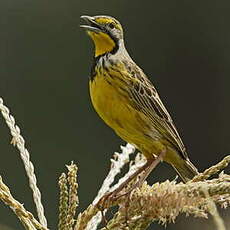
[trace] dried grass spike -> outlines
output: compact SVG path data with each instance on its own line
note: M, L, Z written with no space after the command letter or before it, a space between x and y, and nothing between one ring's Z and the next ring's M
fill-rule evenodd
M79 201L77 193L78 186L77 181L77 171L78 169L76 165L72 162L70 166L69 164L67 167L68 171L68 176L69 192L68 206L67 221L67 228L68 230L73 228L73 227L75 220L76 209L79 203Z
M66 224L68 209L68 193L67 180L66 175L67 174L63 173L62 174L59 178L59 183L58 181L60 193L59 200L59 217L58 230L66 230Z
M230 162L230 155L226 156L223 160L216 164L217 165L212 166L204 171L204 172L199 174L192 179L191 182L203 181L207 179L211 176L217 173L228 166Z

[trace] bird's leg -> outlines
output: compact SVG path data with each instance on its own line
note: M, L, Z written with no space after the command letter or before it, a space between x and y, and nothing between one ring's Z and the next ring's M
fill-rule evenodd
M100 199L96 205L96 206L102 213L102 217L105 224L106 226L107 222L106 217L105 217L103 212L105 204L107 200L115 200L123 196L128 195L127 200L125 206L128 210L130 197L132 191L136 188L142 185L142 184L154 168L162 161L164 156L166 152L166 150L164 150L156 157L158 158L153 158L147 159L147 162L135 172L115 190L106 194ZM134 184L128 192L122 194L117 196L118 193L130 182L140 174L142 173L143 171L143 173L137 183ZM127 224L128 216L128 212L126 215L126 222Z
M105 216L104 211L103 209L100 210L102 218L102 222L104 223L106 230L108 230L107 225L108 222Z
M127 224L128 218L128 212L129 202L131 198L131 192L135 189L141 186L148 176L152 171L162 160L165 154L166 150L163 150L159 155L157 158L153 159L151 163L148 168L146 168L144 173L142 174L137 183L134 184L129 191L125 193L120 195L117 197L115 198L120 198L122 196L127 195L127 198L125 206L126 210L125 221L127 225L128 223Z
M158 158L153 158L147 159L147 162L135 172L125 181L116 189L113 191L104 195L98 202L96 205L100 210L103 209L104 203L105 205L106 200L110 199L111 200L115 200L125 195L130 194L133 190L141 185L143 185L142 184L151 172L162 160L166 152L166 150L162 150L162 152L156 157ZM144 172L141 176L137 183L134 184L129 191L123 194L117 196L118 193L130 182L140 174L142 174L140 173Z
M164 156L165 156L166 151L165 149L157 156L158 157L154 159L151 162L151 163L148 168L146 168L144 172L140 177L137 183L136 183L131 187L129 191L124 194L119 195L118 199L121 196L131 193L131 191L132 191L136 188L141 186L148 176L157 165L162 161Z
M128 210L130 202L131 196L131 191L127 193L127 199L126 197L127 200L125 202L125 222L128 228Z
M103 210L104 209L104 205L106 201L106 200L110 199L111 200L115 200L117 198L116 195L131 181L135 178L142 172L148 168L152 164L152 160L148 160L146 163L135 172L116 189L113 191L106 194L100 199L96 205L99 210Z

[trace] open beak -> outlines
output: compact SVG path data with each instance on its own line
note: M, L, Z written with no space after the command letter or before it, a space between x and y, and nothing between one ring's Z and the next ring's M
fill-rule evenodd
M83 19L86 23L88 25L80 25L80 27L85 29L89 31L92 31L98 33L102 31L102 30L101 26L97 23L95 22L95 18L90 16L86 16L84 15L79 18Z

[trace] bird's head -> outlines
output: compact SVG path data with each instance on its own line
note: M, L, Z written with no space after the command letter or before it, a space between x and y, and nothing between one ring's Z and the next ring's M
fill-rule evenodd
M117 20L112 17L108 16L81 16L81 17L86 23L86 25L82 25L79 27L86 29L87 32L93 41L95 46L95 57L108 53L115 53L118 49L121 42L123 42L123 30L121 25Z

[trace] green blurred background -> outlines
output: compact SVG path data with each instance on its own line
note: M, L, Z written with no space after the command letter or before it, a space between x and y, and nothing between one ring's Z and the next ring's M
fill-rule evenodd
M229 102L230 96L230 16L229 12L230 2L226 0L193 1L169 0L141 1L137 0L129 1L120 0L112 1L100 0L94 1L64 0L0 0L0 96L10 108L18 123L26 140L26 144L31 154L31 158L34 163L50 229L55 229L57 224L58 194L57 179L67 163L73 160L79 165L79 188L80 210L85 209L95 196L109 168L109 161L114 151L118 151L120 145L124 143L101 121L92 108L88 93L88 83L93 47L88 37L79 27L79 15L112 15L121 21L125 30L126 46L134 60L140 65L155 84L166 106L170 112L187 147L191 159L198 168L202 170L217 162L230 152L229 138L230 114ZM1 154L0 173L16 198L23 203L28 210L35 212L31 194L18 152L9 144L11 137L4 121L1 116L0 121L0 150ZM167 229L205 229L214 230L213 221L209 220L180 216L174 224L169 224ZM23 230L23 228L10 209L0 204L0 223L13 229ZM175 172L167 164L161 164L149 178L149 182L175 178ZM224 211L220 213L227 220L230 216L229 211ZM155 224L149 229L165 229Z

